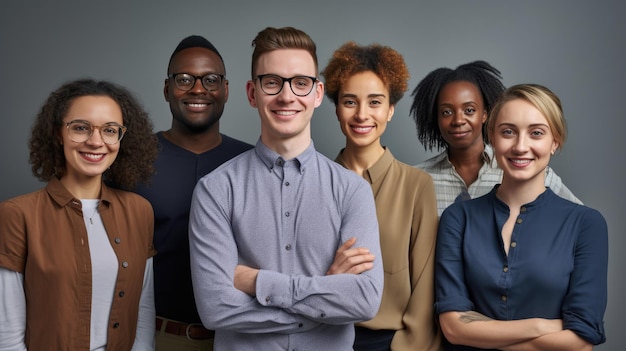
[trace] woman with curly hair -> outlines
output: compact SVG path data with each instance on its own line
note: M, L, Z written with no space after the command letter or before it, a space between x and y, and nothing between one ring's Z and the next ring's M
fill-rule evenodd
M434 252L438 220L434 187L431 177L427 173L400 162L394 158L389 148L382 145L380 139L393 116L395 107L408 87L409 72L402 56L392 48L375 44L363 47L350 41L336 50L322 74L325 78L326 94L336 106L336 114L342 131L346 138L345 148L341 150L336 159L338 163L360 175L370 183L375 197L385 278L381 305L376 316L371 320L359 323L355 328L354 350L438 350L440 346L440 334L434 320ZM354 273L369 269L373 259L365 248L353 248L354 242L349 240L338 250L338 256L344 256L344 261L336 260L329 273L348 271Z
M154 348L155 318L153 295L152 261L153 211L148 201L136 194L106 186L104 178L127 189L149 179L157 152L157 142L148 116L129 91L109 82L84 79L69 82L52 92L38 114L32 129L29 146L33 174L48 185L44 188L0 203L0 297L0 349L27 350L150 350Z
M417 85L412 94L414 99L409 112L416 123L418 138L426 150L445 150L437 155L415 166L431 174L435 185L439 215L451 204L457 201L470 199L486 194L502 180L502 170L498 168L493 156L493 150L486 142L485 123L490 109L505 89L501 81L500 71L484 61L475 61L458 66L456 69L440 68L432 71ZM555 173L551 168L547 166L545 179L547 185L558 195L574 202L581 203Z

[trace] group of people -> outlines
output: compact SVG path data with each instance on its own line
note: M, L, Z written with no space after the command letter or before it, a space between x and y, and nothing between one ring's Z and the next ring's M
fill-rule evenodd
M86 79L65 83L48 97L36 118L29 144L33 175L48 183L45 189L0 202L0 350L421 350L587 350L605 341L603 318L607 298L608 228L601 213L582 204L548 165L551 157L566 141L566 126L559 98L546 87L529 83L504 88L499 71L483 60L432 71L413 89L410 115L415 121L419 139L427 150L442 149L442 153L414 167L401 162L380 141L399 101L408 90L409 71L401 54L384 45L347 42L335 51L324 69L319 69L315 42L300 29L267 27L253 39L251 76L245 87L249 105L258 111L262 129L254 146L220 133L219 124L229 93L224 61L216 48L202 36L185 37L170 56L163 94L171 109L172 128L155 134L149 117L129 90L109 82ZM346 144L333 161L315 150L310 128L314 112L326 96L332 101Z

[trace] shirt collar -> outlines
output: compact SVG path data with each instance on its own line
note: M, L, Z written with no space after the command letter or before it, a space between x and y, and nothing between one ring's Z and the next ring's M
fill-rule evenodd
M67 189L58 178L54 177L47 183L46 190L53 200L61 207L69 205L80 209L82 206L80 200L75 198ZM104 182L102 182L101 189L101 198L100 196L101 203L108 204L110 203L111 195L111 189L106 186Z
M364 171L363 177L371 184L373 184L379 179L384 176L387 171L395 158L393 156L389 148L384 146L384 152L380 159L374 163L371 167ZM342 156L343 148L339 153L335 159L336 162L345 167L345 164Z
M298 169L300 173L304 172L305 166L314 158L315 152L314 144L312 140L308 147L299 155L290 160L286 160L279 154L265 146L259 137L255 146L255 151L260 160L263 162L270 172L277 166L284 166L285 162L294 163Z

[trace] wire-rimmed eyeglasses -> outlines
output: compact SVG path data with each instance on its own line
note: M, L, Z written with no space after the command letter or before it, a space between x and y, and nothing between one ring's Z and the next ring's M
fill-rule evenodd
M94 129L98 128L102 141L106 144L113 145L119 142L122 138L127 130L126 127L115 122L106 123L100 126L94 126L86 120L73 120L64 124L68 131L69 138L73 141L78 143L87 141L93 134Z
M176 73L170 74L167 77L173 79L175 84L178 89L185 91L189 91L195 86L196 80L200 79L203 87L209 91L215 91L219 89L224 79L225 75L221 74L213 73L206 74L202 76L195 76L191 74L187 73Z
M288 82L292 92L297 96L301 97L306 96L311 93L318 78L309 76L295 76L290 78L286 78L273 74L264 74L256 76L260 83L261 88L263 92L269 95L278 95L282 90L285 82Z

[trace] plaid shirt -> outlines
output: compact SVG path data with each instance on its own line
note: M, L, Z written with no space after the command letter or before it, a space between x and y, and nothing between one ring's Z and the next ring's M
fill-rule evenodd
M424 170L432 176L435 185L435 189L437 200L438 213L440 217L444 209L454 202L471 199L487 194L497 184L501 183L503 171L498 167L493 155L493 150L491 146L486 145L483 154L484 163L479 172L477 180L467 187L465 183L448 158L447 150L415 166L417 168ZM583 204L562 182L560 177L550 167L546 167L546 173L545 184L555 193L563 198L579 204Z

